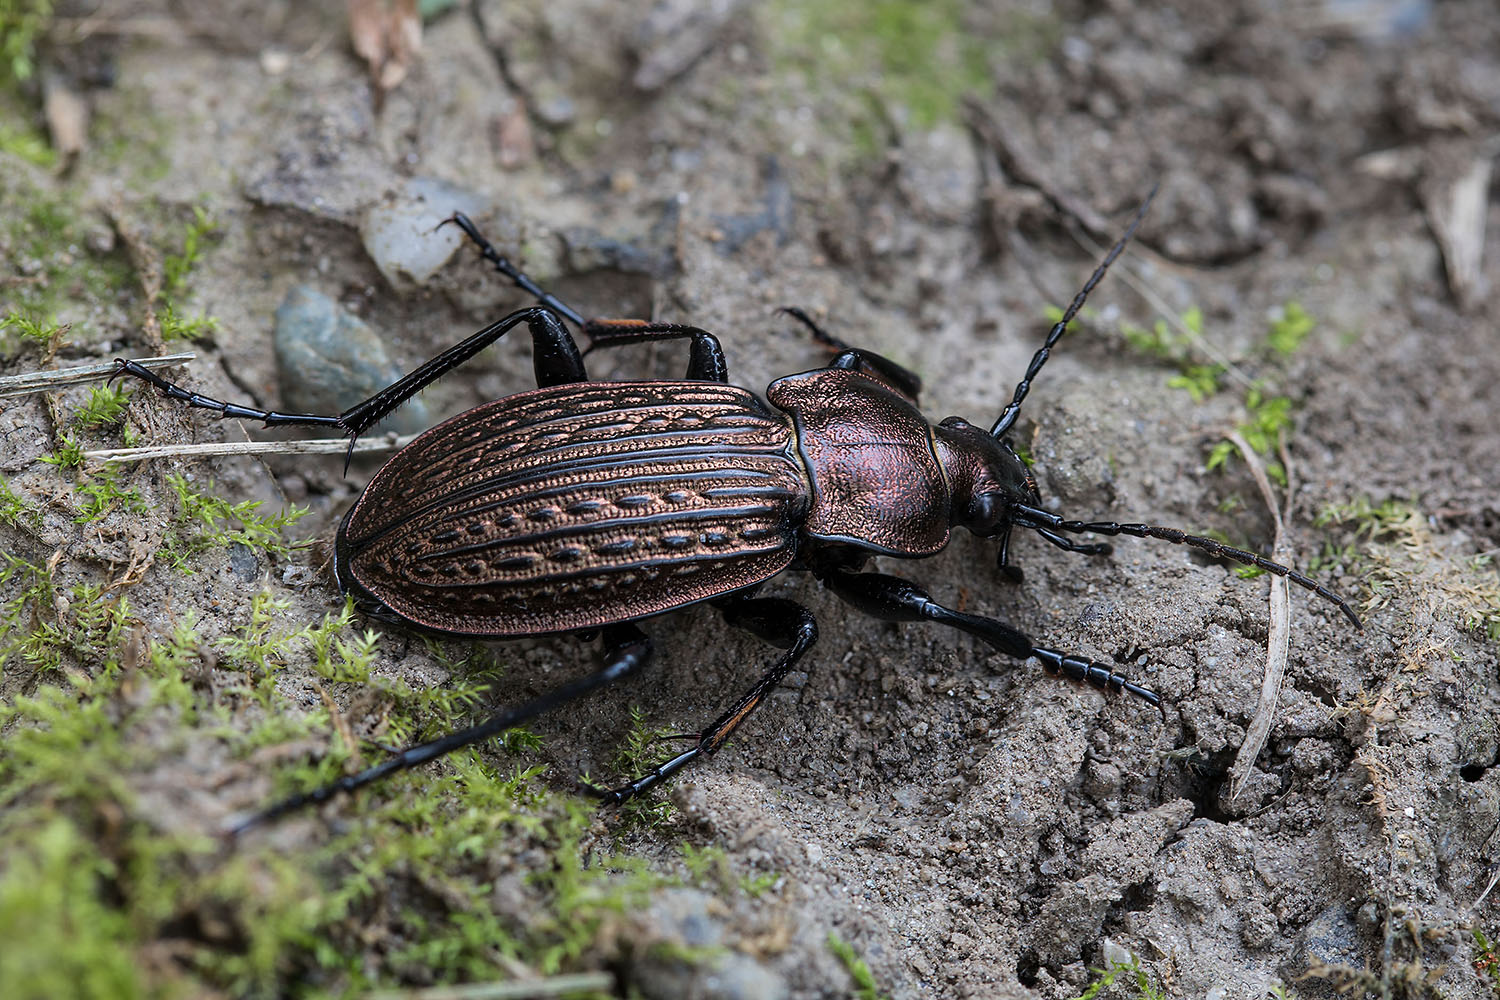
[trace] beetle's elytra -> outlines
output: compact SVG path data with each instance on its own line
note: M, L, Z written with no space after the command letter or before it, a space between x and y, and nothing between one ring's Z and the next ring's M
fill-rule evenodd
M471 728L413 748L327 787L277 803L238 822L234 831L356 788L504 730L638 669L649 657L652 645L635 621L704 600L716 604L728 621L785 650L775 663L684 752L620 789L595 792L616 803L652 787L696 758L715 752L818 639L812 613L792 600L755 597L757 586L789 567L809 571L838 596L877 619L936 622L974 635L1013 659L1037 658L1050 673L1158 702L1161 698L1094 659L1043 647L1009 624L942 606L914 582L862 569L875 554L914 559L941 551L955 525L998 541L997 567L1014 581L1021 575L1007 560L1012 529L1029 528L1063 550L1100 556L1110 545L1072 541L1080 533L1161 538L1277 573L1337 604L1357 627L1360 621L1341 596L1285 566L1207 538L1153 525L1067 520L1042 508L1035 480L1005 439L1032 383L1083 302L1133 235L1150 197L1037 351L1007 407L988 431L955 416L931 425L917 408L919 377L889 360L834 339L798 310L787 310L837 355L829 366L776 380L765 399L730 384L723 353L713 334L684 324L584 319L501 256L462 214L451 218L500 272L539 301L479 331L362 403L338 415L287 414L223 402L183 390L132 361L117 361L117 372L143 379L187 405L276 425L330 426L356 438L404 401L519 325L531 333L538 388L482 404L423 433L381 468L343 519L335 540L335 569L339 585L367 615L421 631L486 639L601 631L605 657L597 671ZM596 349L665 338L690 340L690 362L682 381L592 382L565 322L583 329Z

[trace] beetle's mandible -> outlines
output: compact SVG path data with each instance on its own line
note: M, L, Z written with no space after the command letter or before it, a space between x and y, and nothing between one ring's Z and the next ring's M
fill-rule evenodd
M712 602L729 622L784 650L774 664L682 753L623 787L595 793L617 803L655 786L696 758L714 753L812 647L819 633L812 613L792 600L755 596L759 585L786 569L806 569L840 598L880 620L936 622L975 635L1007 657L1038 659L1048 672L1159 703L1160 697L1092 658L1043 646L1007 623L945 607L908 579L863 570L870 557L925 558L944 548L955 525L997 542L997 567L1014 581L1021 575L1007 558L1013 529L1029 529L1065 551L1101 556L1111 546L1071 540L1078 533L1161 538L1276 573L1335 603L1357 627L1360 621L1344 599L1307 577L1259 555L1164 526L1068 520L1043 509L1035 480L1005 439L1036 376L1091 291L1132 236L1150 204L1150 197L1048 334L1004 410L988 431L955 416L931 425L917 408L920 378L890 360L831 337L799 310L786 310L837 355L828 366L775 380L761 399L729 383L723 351L712 333L678 323L585 319L517 269L460 213L452 217L488 262L538 302L487 326L363 402L338 415L290 414L223 402L185 390L132 361L117 361L116 375L134 375L191 407L281 425L335 427L352 441L405 401L509 332L524 325L532 337L537 388L480 405L426 431L379 470L341 522L336 536L334 564L339 587L369 616L421 631L485 640L560 633L601 632L605 656L597 671L466 730L412 748L323 788L284 800L236 822L233 832L364 785L494 735L637 670L653 648L636 621L697 602ZM669 338L690 341L690 361L682 381L591 382L567 323L584 331L595 349Z

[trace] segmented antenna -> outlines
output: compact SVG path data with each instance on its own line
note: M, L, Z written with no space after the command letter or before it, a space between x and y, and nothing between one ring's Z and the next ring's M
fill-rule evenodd
M1228 559L1273 573L1335 604L1356 628L1363 628L1360 619L1348 602L1337 593L1289 567L1248 551L1224 544L1214 539L1190 534L1175 528L1141 524L1123 524L1115 522L1084 522L1064 519L1045 510L1021 504L1011 506L1015 525L1036 530L1050 529L1072 533L1090 533L1111 536L1125 535L1143 538L1155 538L1200 549L1216 557Z
M1103 277L1109 267L1130 241L1144 217L1158 189L1154 185L1126 230L1073 300L1061 318L1051 329L1042 348L1034 355L1022 380L1017 384L1013 398L991 429L992 436L998 438L1006 434L1018 417L1021 404L1028 393L1032 381L1038 374L1050 355L1050 351L1066 331L1067 326L1084 304L1088 295Z

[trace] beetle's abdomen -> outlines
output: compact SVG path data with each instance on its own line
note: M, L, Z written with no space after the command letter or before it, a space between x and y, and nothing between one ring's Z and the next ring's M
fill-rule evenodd
M915 406L877 380L856 371L828 368L788 376L771 383L766 394L771 403L794 417L800 451L812 483L812 502L805 521L805 533L815 540L847 543L879 553L905 557L928 556L944 548L949 538L951 519L950 489L935 451L932 428Z
M790 422L772 415L752 394L736 387L698 382L588 382L534 390L477 407L421 435L380 470L345 519L339 536L340 583L428 629L502 637L590 628L649 615L750 586L783 570L795 557L796 527L805 506L806 482L794 452Z

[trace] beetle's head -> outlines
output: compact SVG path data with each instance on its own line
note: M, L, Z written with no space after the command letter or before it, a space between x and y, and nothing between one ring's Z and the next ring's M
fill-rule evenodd
M938 453L949 482L952 497L951 520L982 537L992 537L1007 531L1013 520L1012 508L1016 503L1034 506L1041 502L1036 482L1023 461L1003 438L999 438L959 417L948 417L934 429Z

